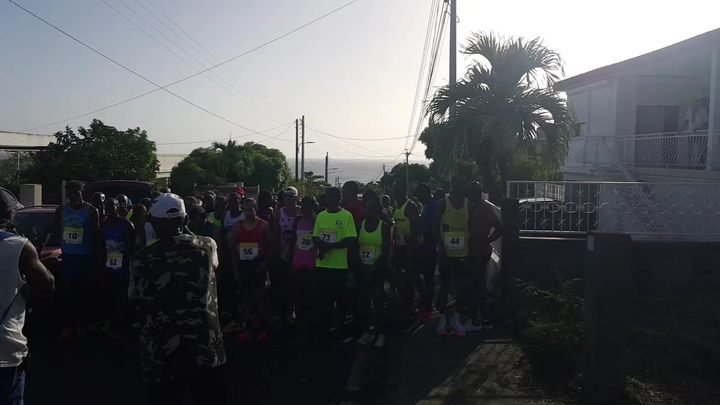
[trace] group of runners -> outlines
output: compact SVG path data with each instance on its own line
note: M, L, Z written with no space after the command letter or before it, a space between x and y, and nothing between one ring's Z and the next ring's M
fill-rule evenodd
M125 338L135 320L139 329L144 376L151 402L163 403L190 383L200 396L214 395L222 378L214 374L225 361L224 341L232 337L242 341L267 341L273 333L323 345L339 338L359 337L358 344L382 347L392 319L386 315L388 297L408 316L420 322L433 318L434 304L438 313L437 334L461 336L482 329L485 312L485 269L492 252L491 243L501 236L502 226L491 205L483 199L481 184L457 177L451 181L449 193L421 183L409 194L404 180L395 181L389 197L367 189L360 195L358 182L346 182L341 189L328 187L321 196L300 196L297 189L289 186L275 196L263 190L256 199L245 196L242 188L222 196L210 191L182 198L164 189L133 205L125 195L109 197L97 192L85 202L82 182L68 182L66 188L68 203L57 208L55 229L61 233L63 297L65 302L63 340L84 336L89 317L88 295L97 288L97 269L101 269L105 297L109 297L109 334L115 338ZM454 284L455 308L448 307L448 296ZM440 285L436 295L436 276Z

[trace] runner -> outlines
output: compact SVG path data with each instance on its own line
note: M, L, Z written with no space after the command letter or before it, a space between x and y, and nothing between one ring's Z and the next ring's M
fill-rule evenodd
M135 230L135 238L134 245L136 250L146 246L146 234L145 229L146 225L150 225L147 221L147 214L148 210L144 204L137 204L133 206L134 215L131 221Z
M237 337L242 341L246 341L252 338L251 332L255 332L257 339L262 342L268 340L267 326L265 317L264 294L271 248L271 226L264 220L257 217L257 203L253 198L248 198L243 201L243 212L246 218L238 223L228 236L233 268L242 290L243 308L242 315L245 319L245 330Z
M290 274L292 258L290 252L294 237L293 226L296 218L300 213L300 207L297 206L298 200L298 190L294 187L290 186L285 189L282 200L286 204L280 207L274 219L273 227L274 245L280 248L275 250L276 255L270 268L270 288L271 300L277 308L280 317L280 321L283 327L287 326L288 318L290 287Z
M272 195L269 191L265 190L261 190L258 194L257 201L258 207L257 216L262 219L269 223L273 223L273 217L274 211L272 206L273 204L273 199Z
M105 203L106 197L104 193L100 192L95 192L90 199L90 203L98 210L98 214L101 222L103 222L105 218Z
M210 237L219 245L219 243L222 239L220 227L212 223L208 219L208 215L202 207L193 207L189 209L189 218L188 227L193 234L201 236Z
M393 194L396 204L393 214L394 225L392 263L395 282L405 308L408 312L413 313L415 304L415 289L422 294L424 286L417 269L413 262L413 257L412 253L416 251L417 242L416 238L420 213L416 204L407 197L407 186L404 180L398 178L393 185Z
M132 219L132 203L126 195L122 194L118 194L116 198L119 203L119 216L129 219Z
M438 203L435 228L439 245L439 264L441 285L438 300L438 307L440 314L437 329L438 335L446 335L448 322L457 336L464 336L466 331L460 321L460 312L465 308L469 308L469 314L474 313L474 302L472 298L473 284L473 264L470 250L471 232L471 213L473 209L471 203L464 195L465 180L458 176L451 180L450 195ZM456 285L456 305L455 312L448 321L448 309L447 305L449 289L453 279Z
M140 326L140 346L142 366L142 376L147 385L147 395L149 404L180 404L188 391L195 404L224 404L224 378L221 366L227 361L218 317L215 272L218 263L215 243L211 238L181 233L186 219L185 207L181 198L174 194L164 194L156 199L150 213L150 218L159 238L156 243L138 252L132 259L129 295L132 302L136 304Z
M351 326L355 333L353 333L358 335L366 329L358 323L360 316L360 300L358 288L358 283L356 279L357 270L356 268L360 262L357 249L348 249L348 258L351 270L348 274L348 312L355 324ZM352 214L358 232L364 216L364 205L362 201L358 199L359 185L356 181L348 181L343 184L341 191L343 208Z
M357 239L357 230L352 215L346 210L340 208L341 193L338 188L332 187L325 191L326 210L318 214L313 233L313 240L318 249L318 258L316 262L318 282L318 301L317 314L325 332L330 326L339 327L345 316L346 293L349 267L347 249L356 247ZM333 320L333 310L334 306L338 306Z
M223 228L226 235L240 222L245 219L245 215L242 206L242 198L240 194L236 192L231 192L228 197L228 210L223 221Z
M125 218L119 216L119 201L113 197L105 201L107 215L107 219L101 226L102 245L105 246L103 260L111 289L112 316L111 321L111 338L121 338L129 325L128 321L129 317L128 289L129 275L129 262L135 250L135 229L133 224Z
M34 297L51 297L54 290L54 278L40 261L35 247L25 238L15 234L13 224L15 211L23 207L8 189L0 188L0 260L3 264L0 268L0 404L15 405L22 405L24 400L26 364L28 353L27 338L23 334L26 311L26 298L31 289Z
M367 190L363 196L366 219L361 222L358 238L360 264L357 274L360 307L359 316L360 327L365 331L357 343L365 345L370 344L377 333L376 346L380 347L384 345L385 337L383 333L384 311L384 283L391 241L391 225L381 220L380 215L382 210L380 197L373 190Z
M436 208L437 204L432 195L430 187L423 183L418 185L415 191L415 195L422 205L422 210L418 233L417 263L419 271L423 278L424 286L420 311L420 317L424 322L431 318L433 307L433 297L435 288L434 277L437 264L437 242L433 228L435 221Z
M478 181L468 183L466 187L467 198L474 204L475 209L473 219L474 234L479 236L472 240L472 246L475 258L477 271L474 272L474 278L476 305L479 313L470 314L471 318L467 320L464 326L466 330L479 330L483 328L492 328L487 303L488 296L487 291L487 268L491 258L493 250L491 244L502 236L503 230L502 224L492 207L483 197L482 186Z
M205 211L209 215L213 213L215 208L215 200L216 196L214 192L212 191L205 191L203 194L202 207Z
M66 193L69 203L58 207L55 212L55 224L49 229L54 230L60 223L61 235L61 245L63 269L63 290L65 294L65 327L60 338L69 339L76 334L81 337L86 335L85 325L88 313L87 298L91 296L90 286L95 274L96 259L99 248L98 240L99 224L99 215L97 210L90 204L83 200L83 184L76 181L71 181L66 184ZM50 236L49 232L46 243Z
M209 214L209 221L217 226L222 229L224 219L226 215L227 209L227 199L223 196L217 196L215 199L213 212Z
M312 319L312 302L316 287L315 267L317 256L317 249L312 239L316 218L317 202L313 197L307 196L302 199L301 208L301 215L295 217L293 225L294 235L292 239L291 250L293 269L291 275L293 304L297 322L301 336L306 336L310 331Z
M362 222L364 214L364 208L363 201L358 199L359 185L356 181L349 181L343 184L341 192L342 192L342 200L343 208L351 213L358 228Z

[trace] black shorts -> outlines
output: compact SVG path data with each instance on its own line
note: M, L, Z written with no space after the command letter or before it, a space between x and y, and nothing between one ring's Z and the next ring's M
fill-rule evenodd
M259 269L260 265L264 259L254 259L256 260L242 261L239 262L239 284L242 289L253 289L265 286L267 275L267 267L264 269Z

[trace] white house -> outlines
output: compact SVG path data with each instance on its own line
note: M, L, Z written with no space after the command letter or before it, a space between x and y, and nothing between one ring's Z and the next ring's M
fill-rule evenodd
M557 83L557 88L566 92L569 105L577 120L576 135L570 142L570 150L563 169L566 180L588 180L706 182L720 181L720 147L718 140L720 128L720 28L655 51L571 77Z

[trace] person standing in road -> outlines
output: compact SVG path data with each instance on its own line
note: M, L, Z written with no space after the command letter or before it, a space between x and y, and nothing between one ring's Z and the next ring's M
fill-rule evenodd
M61 339L70 339L76 334L82 337L86 335L85 324L88 320L87 297L92 296L90 287L96 275L97 256L99 252L98 234L99 230L99 211L83 199L83 184L76 181L71 181L66 184L66 193L69 203L58 207L55 212L55 223L50 230L54 230L60 223L61 237L63 291L65 296L65 327L61 335Z
M438 257L437 250L437 242L433 228L435 221L437 203L433 198L430 187L426 184L422 183L417 186L415 190L415 195L422 205L422 209L418 232L417 241L418 245L416 262L418 266L419 273L422 275L424 283L420 313L421 320L426 321L430 319L433 311L433 297L435 288L435 284L434 280Z
M140 344L142 368L142 376L147 385L147 396L150 404L180 404L188 392L195 404L223 404L225 395L224 378L222 368L226 361L226 354L218 315L215 270L218 264L216 245L212 238L182 233L188 219L183 200L175 194L166 193L156 199L150 213L150 219L158 237L157 242L141 250L132 258L129 297L136 307L140 326Z
M236 192L231 192L228 197L228 210L224 218L223 223L223 228L225 233L227 234L240 222L245 219L245 215L242 208L242 198L240 194Z
M392 264L395 281L405 308L410 314L414 314L416 290L422 294L424 286L414 262L413 255L417 246L417 234L420 211L416 204L407 197L407 185L403 179L397 179L393 187L393 195L396 205L392 215L394 222Z
M439 247L440 290L438 300L438 308L440 315L437 327L437 335L447 335L447 324L453 329L456 336L465 336L466 330L461 323L460 312L467 311L466 315L471 316L475 313L475 301L472 296L474 288L474 265L471 250L471 240L477 235L471 234L474 229L472 225L474 209L471 202L465 197L465 186L466 182L462 177L456 176L451 181L449 196L438 202L435 229ZM456 300L455 313L448 320L448 294L453 280L456 285Z
M482 327L492 327L487 302L487 268L492 256L493 250L491 244L502 236L503 230L502 223L489 203L484 199L482 187L478 181L468 183L466 187L466 195L474 207L473 224L473 234L477 236L471 240L476 266L474 274L476 295L475 293L476 307L479 312L471 315L464 325L466 330L478 330Z
M25 379L25 370L24 363L29 352L26 338L23 334L26 311L26 298L29 292L42 296L50 296L54 290L54 278L40 261L35 247L25 238L15 234L13 223L15 210L23 207L8 189L0 188L0 260L3 264L0 268L0 405L22 405L24 401Z
M284 206L279 207L273 219L273 245L279 248L274 250L276 254L270 269L270 291L271 299L278 311L281 324L286 328L288 321L288 313L290 302L290 277L292 257L290 256L291 246L294 239L293 227L295 220L300 214L300 208L298 205L298 190L294 187L290 186L285 189L282 200L284 202Z
M391 241L391 224L382 221L380 215L382 210L380 197L373 190L367 190L363 196L365 212L365 218L361 223L358 235L358 253L360 264L356 272L359 296L359 323L364 333L358 341L359 344L370 344L376 334L377 336L376 346L380 347L384 345L385 337L383 333L384 313L384 300L385 294L384 287L385 277Z
M119 216L126 218L131 221L133 215L132 208L132 203L128 197L124 194L118 194L116 198L119 203Z
M351 213L340 207L341 194L339 188L331 187L325 191L326 210L318 214L313 233L313 240L318 249L318 257L316 262L318 281L318 304L317 308L321 323L326 331L331 326L339 327L344 319L348 276L349 269L348 260L348 248L355 248L357 241L357 230ZM333 311L335 315L333 320Z
M105 201L105 211L108 217L101 225L101 232L102 244L105 248L102 257L106 274L108 278L111 292L111 304L112 309L111 324L112 328L111 337L122 337L128 326L129 312L129 306L127 294L129 279L129 267L130 259L135 250L135 227L128 219L119 216L119 203L117 199L111 198Z
M257 216L258 204L253 198L246 198L243 202L243 211L245 219L238 223L228 235L228 242L232 263L232 268L242 291L243 309L242 314L245 318L244 330L238 335L241 341L248 341L255 335L259 341L263 342L269 339L265 314L265 292L269 261L272 256L272 237L270 224Z
M220 245L221 237L221 228L208 220L209 216L202 207L197 206L189 209L188 215L189 217L188 229L194 234L213 238L216 244Z
M312 301L316 288L316 279L315 268L317 257L317 249L312 239L316 218L317 202L313 196L305 196L301 203L301 215L295 217L293 226L294 236L291 243L292 269L291 278L292 292L292 301L301 335L307 335L315 325L310 325L314 321L313 315Z
M98 211L101 224L103 222L106 216L105 209L105 203L106 197L104 193L100 192L96 192L90 197L90 202Z
M209 213L209 221L214 224L221 228L223 227L223 223L227 210L227 201L226 197L222 196L217 196L214 200L214 205L213 212Z

